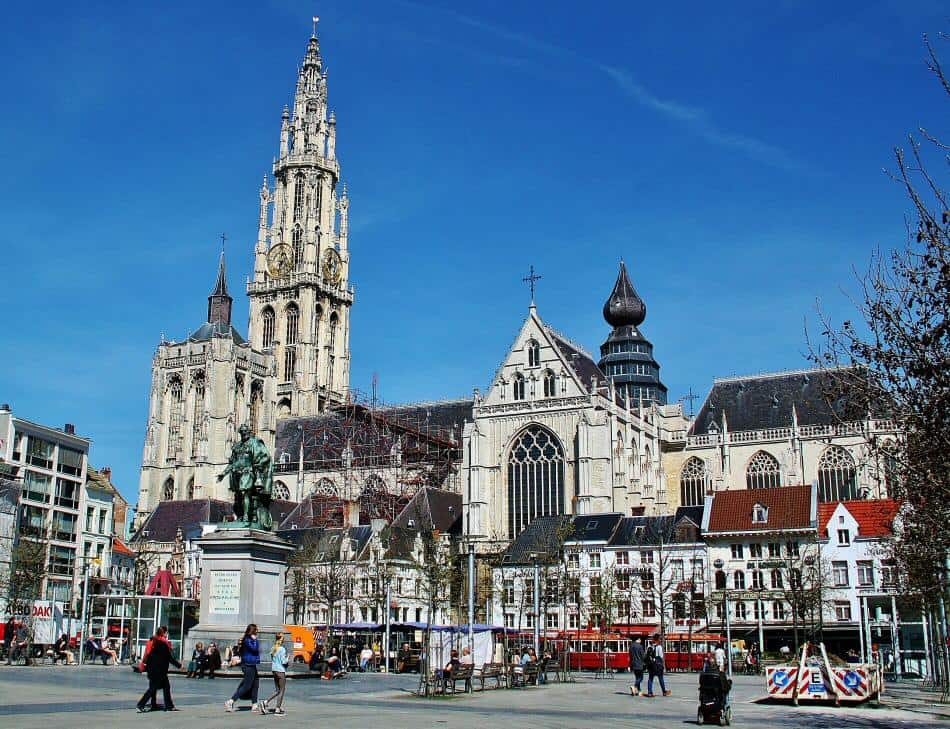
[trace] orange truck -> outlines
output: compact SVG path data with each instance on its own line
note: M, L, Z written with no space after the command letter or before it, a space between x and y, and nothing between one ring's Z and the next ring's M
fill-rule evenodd
M289 649L292 647L292 656L291 660L295 662L303 662L309 664L316 647L314 633L313 629L306 626L289 624L284 626L286 635L285 644ZM291 649L287 651L291 654Z

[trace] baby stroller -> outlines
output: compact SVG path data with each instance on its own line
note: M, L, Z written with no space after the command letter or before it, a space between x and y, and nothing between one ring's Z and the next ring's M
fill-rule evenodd
M725 674L716 670L702 672L699 677L699 704L697 714L697 724L706 724L717 723L727 727L731 722L731 702L729 696L732 682Z

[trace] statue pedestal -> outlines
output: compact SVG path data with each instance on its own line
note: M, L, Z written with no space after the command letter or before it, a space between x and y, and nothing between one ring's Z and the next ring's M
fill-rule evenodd
M223 657L226 650L240 639L249 623L258 624L262 655L270 648L275 632L282 631L285 617L284 590L288 556L296 550L295 546L269 532L243 528L216 531L196 540L202 551L199 623L190 630L184 641L182 661L190 659L195 644L200 641L206 646L214 641Z

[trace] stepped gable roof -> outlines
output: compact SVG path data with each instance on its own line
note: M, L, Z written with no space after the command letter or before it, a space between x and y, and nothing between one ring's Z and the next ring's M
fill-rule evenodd
M279 522L275 522L280 530L296 529L300 530L315 527L337 526L342 527L343 523L343 501L337 496L330 496L322 494L309 494L298 504ZM332 521L332 525L327 523L328 519Z
M604 382L606 378L602 371L589 354L552 328L544 324L546 330L579 379L583 387L589 391L592 378L596 378L597 382Z
M646 318L646 306L635 290L629 278L625 264L621 259L618 276L614 287L603 308L603 315L606 322L615 328L627 326L638 327Z
M538 562L548 564L558 561L558 528L572 521L570 515L540 516L527 526L511 543L503 553L501 562L502 566L525 565L531 565L534 561L532 555L537 555Z
M676 509L675 514L675 520L678 524L683 518L688 519L697 526L701 526L703 518L704 506L700 505L695 506L681 506Z
M128 557L134 557L135 553L120 539L117 537L113 537L113 542L112 547L113 553Z
M405 451L410 449L410 441L438 443L447 447L457 447L461 442L462 428L466 420L471 420L474 401L470 399L424 402L372 409L358 404L345 404L315 416L282 419L277 422L275 461L280 464L282 458L295 462L299 459L301 438L303 441L303 458L307 463L340 461L344 446L349 445L354 465L373 465L380 457L388 457L398 443Z
M106 491L110 493L116 498L120 499L124 503L128 503L120 494L115 486L111 481L111 478L107 477L104 472L97 469L91 466L87 466L87 483Z
M213 524L231 519L234 515L232 502L206 498L202 499L164 501L159 503L133 537L133 541L174 542L178 528L188 535L200 534L202 524ZM296 502L273 500L269 508L275 525L281 524L296 507Z
M835 398L835 393L841 390L842 384L856 370L802 370L789 372L717 379L691 427L690 434L699 435L722 431L724 415L729 432L789 427L793 425L793 407L800 425L833 425L841 421L863 420L867 415L841 397Z
M820 503L818 507L818 515L819 535L824 538L828 536L828 524L839 505L844 506L858 524L858 537L887 537L893 535L893 526L900 508L900 502L893 499L878 499L874 500L856 500L837 502Z
M814 487L808 485L758 489L729 490L717 492L712 498L708 525L704 533L725 533L815 528L817 520L817 500ZM767 521L763 523L753 523L753 509L756 504L760 504L768 509Z
M430 487L419 489L410 501L400 513L392 522L392 527L411 530L419 528L418 519L425 519L429 521L427 525L441 533L460 533L462 522L462 498L461 494Z
M574 516L573 521L574 531L567 541L571 542L608 542L611 538L623 517L621 513L607 513L605 514L597 514Z
M246 341L231 324L220 321L215 322L206 322L188 336L188 341L196 342L207 341L211 340L214 336L225 337L230 337L236 344L245 344Z

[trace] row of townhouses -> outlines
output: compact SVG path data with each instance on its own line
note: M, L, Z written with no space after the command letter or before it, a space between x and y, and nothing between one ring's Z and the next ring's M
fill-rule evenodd
M816 485L721 491L707 497L702 506L679 508L671 515L628 516L618 513L578 516L544 517L535 521L508 546L493 573L492 622L531 631L538 620L542 630L613 629L644 633L715 633L773 652L819 637L832 650L842 654L851 648L865 656L876 650L901 662L902 671L924 673L929 638L928 617L916 605L899 597L897 571L886 551L898 514L898 503L889 499L822 502Z
M17 555L30 554L30 569L38 570L42 575L38 590L28 598L61 603L64 609L78 616L81 612L84 587L88 581L89 594L123 594L131 589L134 564L133 552L124 544L128 505L111 480L111 469L95 469L88 462L90 439L76 434L74 425L67 423L61 430L15 416L8 404L0 405L0 552L0 584L8 585L11 571L17 568ZM43 551L17 549L24 538L39 546ZM8 594L5 590L0 596L0 606L6 611Z

